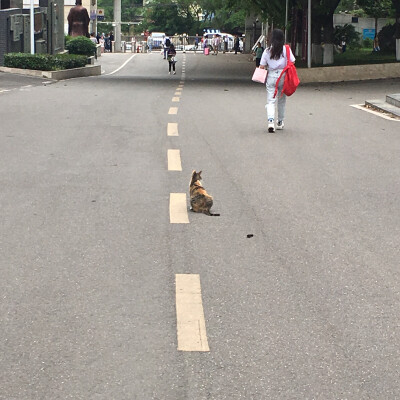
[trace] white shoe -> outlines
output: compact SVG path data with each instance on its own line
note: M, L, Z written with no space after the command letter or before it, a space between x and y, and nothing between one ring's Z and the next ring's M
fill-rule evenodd
M283 130L284 126L284 122L282 121L278 121L276 129L279 130Z
M168 74L171 74L171 72L168 72Z
M268 123L268 132L273 133L275 132L275 127L274 122L273 120L269 120Z
M174 70L173 74L176 75L176 72Z

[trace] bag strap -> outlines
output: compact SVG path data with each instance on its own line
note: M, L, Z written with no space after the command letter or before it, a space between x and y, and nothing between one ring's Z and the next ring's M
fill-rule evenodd
M290 63L290 49L289 45L285 45L286 50L286 54L287 62L285 67L282 71L276 83L276 85L274 95L273 97L275 98L276 96L277 95L279 82L284 73L286 72Z

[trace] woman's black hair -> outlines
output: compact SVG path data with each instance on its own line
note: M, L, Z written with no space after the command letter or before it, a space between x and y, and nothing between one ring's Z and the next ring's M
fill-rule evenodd
M282 30L278 29L274 29L272 32L271 38L270 53L270 58L278 61L281 56L283 51L284 41L284 34Z

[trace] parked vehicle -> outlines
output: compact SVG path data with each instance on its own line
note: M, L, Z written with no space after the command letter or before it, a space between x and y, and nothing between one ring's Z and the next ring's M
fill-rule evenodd
M162 46L163 38L167 35L163 32L152 32L150 36L152 40L152 45L153 49L156 48L161 48Z
M215 33L207 32L203 34L203 41L206 37L208 42L208 47L212 50L213 50L212 41L213 37L217 34L220 36L221 40L221 52L224 48L224 38L228 36L228 51L232 51L234 44L234 36L228 33Z

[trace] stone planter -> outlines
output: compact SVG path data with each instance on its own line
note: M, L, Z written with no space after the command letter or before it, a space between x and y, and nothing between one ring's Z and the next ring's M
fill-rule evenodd
M32 76L41 77L56 80L61 80L73 78L92 76L96 76L101 75L101 65L86 65L85 67L54 71L42 71L23 69L12 68L4 67L0 67L0 72L5 72L25 75Z

